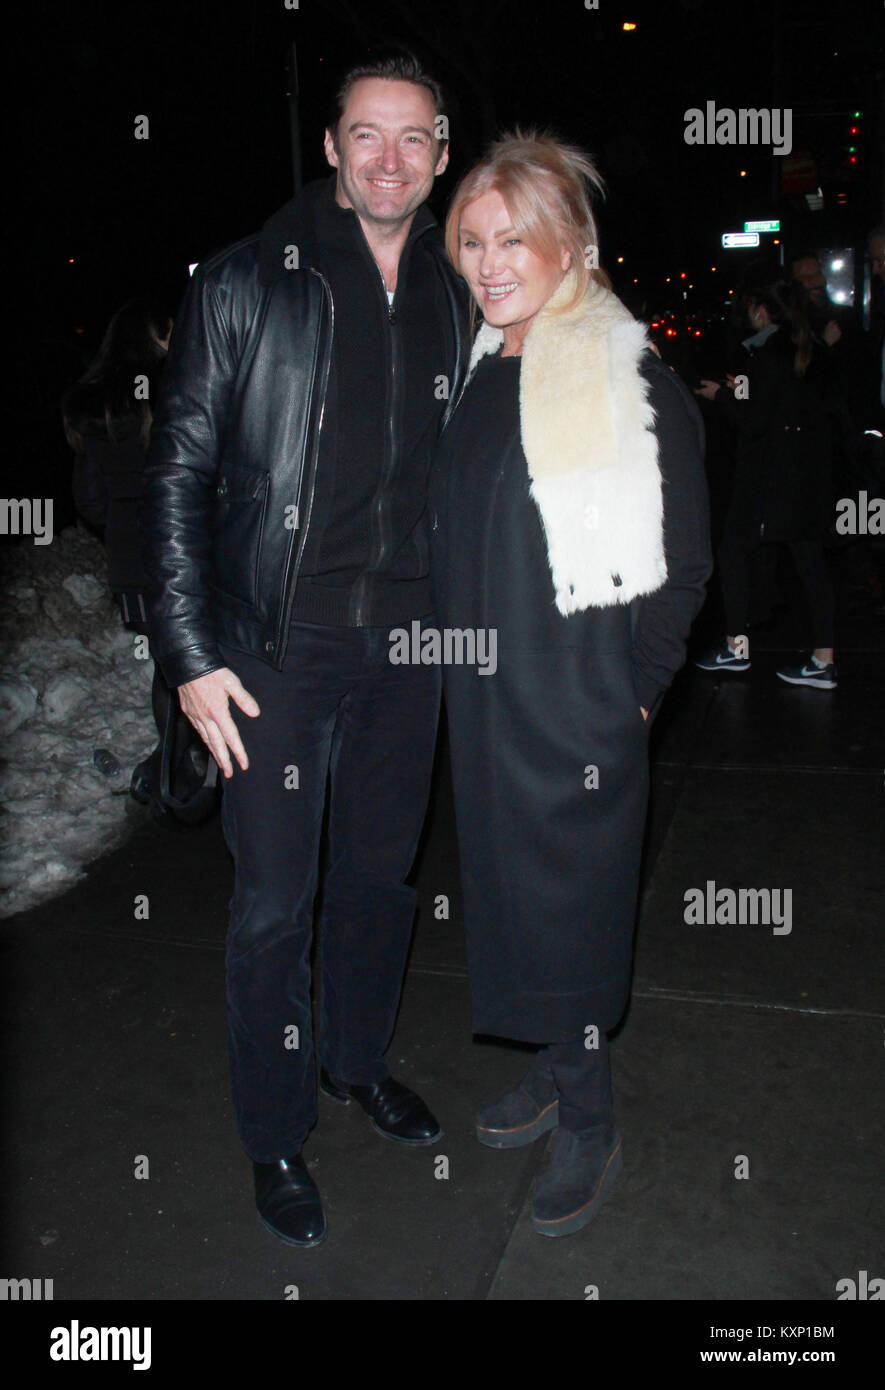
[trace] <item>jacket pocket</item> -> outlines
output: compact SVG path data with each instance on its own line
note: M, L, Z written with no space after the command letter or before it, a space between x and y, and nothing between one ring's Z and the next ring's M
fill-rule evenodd
M253 607L257 606L259 566L267 506L270 476L265 470L234 468L219 475L216 490L216 504L213 538L214 583L217 589Z

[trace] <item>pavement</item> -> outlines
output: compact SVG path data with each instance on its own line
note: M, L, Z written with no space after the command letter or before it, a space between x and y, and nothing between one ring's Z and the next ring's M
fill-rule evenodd
M753 635L751 672L708 675L686 665L651 731L652 801L645 849L631 1008L611 1044L615 1103L624 1142L624 1170L596 1221L570 1238L542 1238L530 1226L531 1195L552 1135L518 1151L492 1151L476 1143L472 1119L480 1101L518 1080L529 1060L524 1047L471 1036L452 798L444 738L416 874L420 906L398 1026L387 1060L394 1075L421 1093L441 1120L445 1136L429 1148L409 1149L383 1140L360 1110L320 1096L320 1118L304 1151L328 1209L329 1239L309 1251L286 1247L258 1224L249 1163L238 1142L228 1086L224 990L224 943L233 872L217 818L199 829L165 829L134 806L133 836L62 897L4 922L0 935L6 991L4 1274L52 1280L55 1300L274 1300L296 1296L310 1300L835 1300L839 1280L885 1275L885 1221L881 1196L885 1007L880 945L885 897L885 616L879 600L840 581L836 691L787 687L775 677L776 665L800 651L803 611L786 581L793 608ZM710 883L791 892L784 924L688 924L684 894ZM433 915L439 894L450 898L448 921Z

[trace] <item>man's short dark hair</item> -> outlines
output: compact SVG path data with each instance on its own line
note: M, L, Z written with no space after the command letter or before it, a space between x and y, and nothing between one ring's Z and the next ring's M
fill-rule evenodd
M372 59L350 67L343 75L331 101L326 124L337 147L339 121L344 111L350 91L356 82L365 78L376 78L409 82L423 86L429 91L434 100L437 117L444 115L444 96L440 83L425 70L421 61L411 50L396 46L386 46ZM447 141L438 139L439 152Z

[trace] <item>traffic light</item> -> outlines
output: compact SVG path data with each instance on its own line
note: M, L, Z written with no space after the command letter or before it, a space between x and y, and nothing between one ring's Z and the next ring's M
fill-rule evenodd
M855 175L860 171L861 157L862 127L863 112L856 110L849 114L845 128L843 166L844 172L850 175Z

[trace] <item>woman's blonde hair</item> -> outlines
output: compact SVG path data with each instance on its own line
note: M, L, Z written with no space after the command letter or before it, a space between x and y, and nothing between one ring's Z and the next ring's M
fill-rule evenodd
M529 248L546 261L558 264L562 247L572 253L570 266L576 274L575 293L561 311L575 307L585 295L591 279L611 290L611 280L598 265L598 234L590 199L590 187L604 194L604 183L592 159L579 148L565 143L548 131L522 130L518 127L493 142L483 157L463 176L455 190L446 220L445 239L447 254L460 275L459 225L464 208L489 191L496 190L505 202L515 231Z

